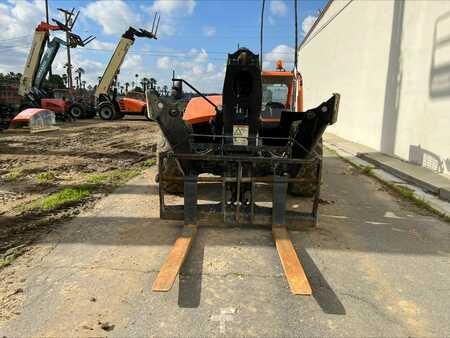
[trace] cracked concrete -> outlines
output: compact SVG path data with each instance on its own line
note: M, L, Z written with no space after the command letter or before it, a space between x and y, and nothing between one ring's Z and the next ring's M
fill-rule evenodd
M448 336L450 332L448 317L450 274L450 229L448 224L389 193L375 179L359 174L348 164L327 153L325 159L325 167L322 198L330 203L321 205L320 227L309 231L291 231L291 237L312 285L313 297L291 295L269 230L254 228L200 228L185 266L173 289L167 293L151 293L151 286L180 229L180 223L160 220L158 216L158 199L153 181L155 168L131 181L117 192L99 201L94 208L63 224L34 246L11 266L1 272L1 286L9 297L0 297L0 336L257 336ZM104 322L114 326L110 332L102 329ZM289 198L290 206L301 204L300 200Z

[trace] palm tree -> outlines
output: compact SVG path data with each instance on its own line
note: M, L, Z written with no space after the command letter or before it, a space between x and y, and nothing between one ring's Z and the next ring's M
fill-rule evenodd
M82 88L85 89L86 87L86 82L84 79L82 82Z
M129 89L130 84L131 83L127 82L125 84L125 91L127 94L128 91L128 87Z
M146 91L149 81L148 78L144 77L145 78L142 78L141 84L142 84L144 92Z
M61 76L65 86L67 86L67 80L68 82L67 78L67 74L62 74L62 76Z
M163 87L163 95L166 96L168 95L168 87L169 86L165 85Z
M120 89L120 93L123 94L124 86L121 86Z
M154 89L157 82L156 79L152 78L150 78L150 85L151 89Z
M102 76L98 76L98 81L99 85L102 78Z
M131 90L134 90L135 86L135 82L133 80L131 83Z
M75 70L75 74L76 73L78 74L78 78L80 82L81 85L81 74L84 74L85 72L85 70L83 68L79 67Z

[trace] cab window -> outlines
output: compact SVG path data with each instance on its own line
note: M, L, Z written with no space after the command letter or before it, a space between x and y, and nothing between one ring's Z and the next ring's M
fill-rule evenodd
M286 105L288 97L288 86L285 84L263 84L262 87L262 102L263 106L270 102L275 102L280 103L284 106Z

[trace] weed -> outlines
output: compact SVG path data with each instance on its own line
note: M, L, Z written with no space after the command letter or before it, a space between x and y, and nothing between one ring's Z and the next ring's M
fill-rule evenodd
M116 187L125 183L132 178L138 175L142 172L143 168L136 168L132 169L122 170L118 169L106 173L90 175L85 182L92 188L100 188L105 185L109 185L115 187Z
M11 264L13 260L14 259L8 258L0 258L0 268L2 268L7 266Z
M374 167L370 166L361 166L360 169L363 174L371 176L373 175L372 169L373 171Z
M87 197L91 194L91 190L86 187L77 187L73 188L66 188L59 192L54 193L46 197L39 199L32 204L32 209L53 210L70 203L74 203L79 201Z
M9 182L15 182L19 180L19 178L23 176L23 170L19 168L15 168L12 170L6 175L5 180Z
M143 166L146 167L150 167L156 164L156 158L152 158L148 159L143 162Z
M54 181L56 179L56 175L54 172L50 171L46 172L43 172L38 174L36 177L40 185L41 184L47 184Z
M108 180L109 179L108 174L95 174L89 176L86 181L88 184L95 185L100 185L105 184Z

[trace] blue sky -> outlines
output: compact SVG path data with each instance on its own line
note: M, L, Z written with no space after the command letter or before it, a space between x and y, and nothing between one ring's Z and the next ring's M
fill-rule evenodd
M111 0L91 1L49 0L50 12L51 17L59 18L58 7L70 8L74 7L82 11L73 31L82 36L95 35L97 39L85 48L73 50L73 66L86 69L85 79L92 84L102 73L121 35L129 26L150 28L155 10L161 14L161 21L157 40L137 39L124 62L119 78L120 83L132 82L136 73L141 77L154 77L162 84L169 84L173 68L181 76L192 82L203 91L219 91L222 85L224 65L227 52L233 52L238 44L259 53L259 25L261 5L261 0L166 0L144 1ZM0 71L22 71L35 26L44 18L44 4L42 0L0 0ZM265 10L264 67L269 69L274 67L275 61L280 58L285 60L288 68L292 67L294 40L294 2L289 0L266 1ZM326 4L327 0L301 0L299 4L299 28L300 42L304 33L313 22L318 12ZM65 50L61 49L55 61L55 73L63 73L65 60Z

